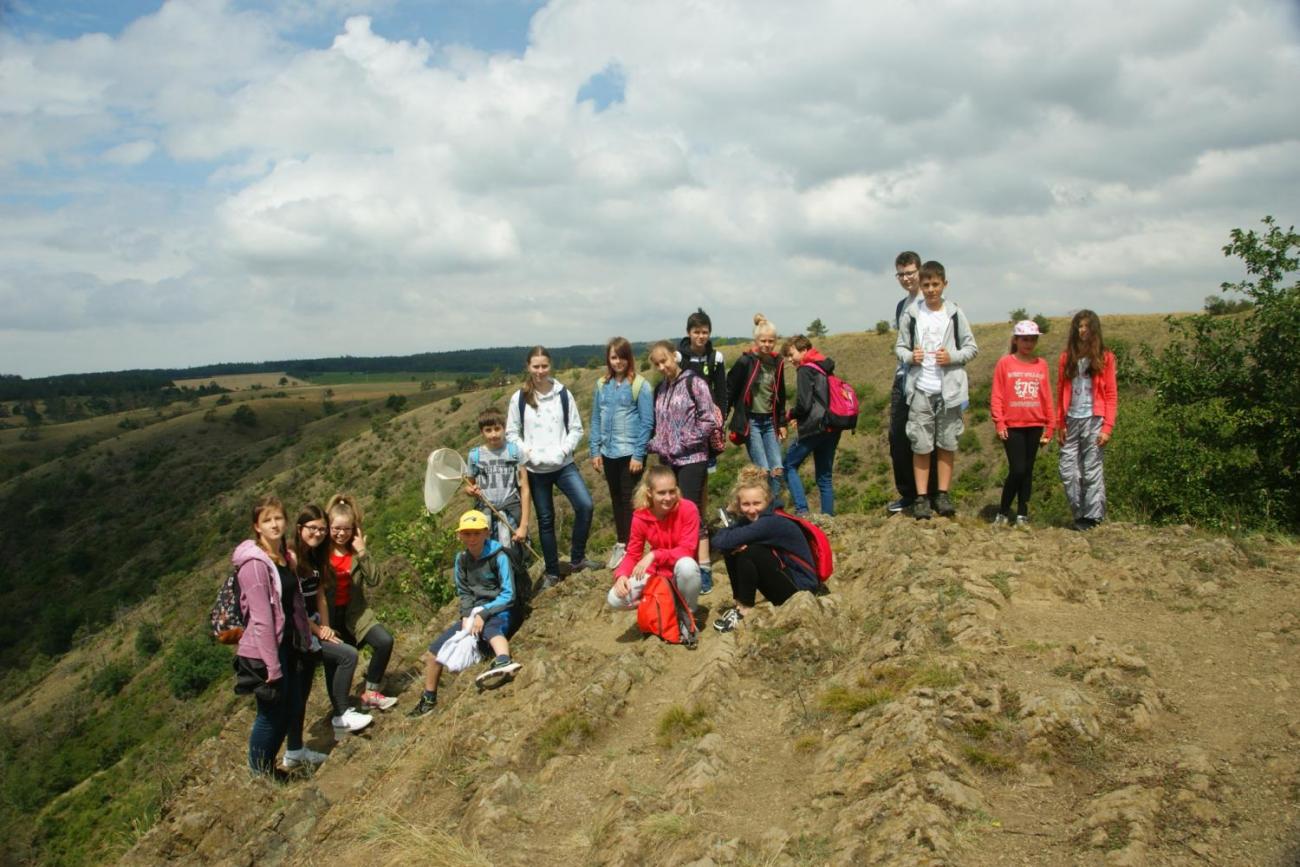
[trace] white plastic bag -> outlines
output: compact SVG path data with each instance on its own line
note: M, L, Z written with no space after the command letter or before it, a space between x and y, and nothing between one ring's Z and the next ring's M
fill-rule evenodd
M483 657L479 647L479 639L463 627L442 645L436 657L438 663L453 672L460 672L482 661ZM480 613L481 609L476 607L469 616L471 618Z

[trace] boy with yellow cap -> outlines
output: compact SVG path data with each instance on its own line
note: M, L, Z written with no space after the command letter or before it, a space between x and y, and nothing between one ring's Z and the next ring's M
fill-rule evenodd
M490 667L475 679L478 686L491 686L511 678L521 666L510 658L508 639L515 601L518 597L509 558L497 540L489 539L489 521L482 512L471 510L463 514L458 523L457 534L464 547L454 561L454 580L459 602L461 619L449 626L429 647L425 655L425 678L424 691L418 704L408 715L421 718L435 709L437 698L437 687L444 667L436 657L444 644L462 630L478 638L480 649L496 655Z

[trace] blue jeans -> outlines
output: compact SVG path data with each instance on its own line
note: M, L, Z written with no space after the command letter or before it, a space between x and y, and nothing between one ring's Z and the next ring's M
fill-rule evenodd
M291 662L293 655L282 646L278 652L282 676L278 684L277 701L270 702L258 697L256 701L257 713L249 738L249 766L255 773L269 774L274 771L278 752L287 735L292 717L302 703L301 692L302 680L297 669L296 661ZM292 629L292 623L285 626Z
M746 445L751 462L768 471L773 499L779 497L781 489L781 479L779 475L773 475L772 471L782 467L782 451L772 419L768 414L761 417L750 416L749 421L749 434Z
M784 461L786 479L796 512L808 511L808 504L798 472L799 465L811 454L814 461L815 475L820 497L821 514L834 515L834 503L832 483L832 473L834 457L842 431L832 431L812 435L798 440L788 449Z
M536 513L546 574L559 575L558 547L555 532L555 515L553 488L558 487L571 504L575 514L571 543L571 562L576 564L585 559L585 549L593 515L593 502L576 465L571 462L559 470L551 472L540 472L528 471L531 495Z

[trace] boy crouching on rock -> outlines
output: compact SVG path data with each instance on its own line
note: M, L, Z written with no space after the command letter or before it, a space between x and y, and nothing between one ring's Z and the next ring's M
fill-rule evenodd
M436 707L438 685L444 666L438 659L439 650L462 631L477 638L479 649L496 655L490 667L475 679L478 686L490 686L510 678L521 666L510 658L508 639L517 594L510 559L496 540L489 540L489 521L482 512L471 510L464 513L459 520L457 535L465 548L455 558L454 577L461 617L432 642L424 657L426 666L424 691L418 704L408 715L414 717L425 716Z

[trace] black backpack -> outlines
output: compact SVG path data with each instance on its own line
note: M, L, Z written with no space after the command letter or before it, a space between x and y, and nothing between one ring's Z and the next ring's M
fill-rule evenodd
M522 545L511 545L500 550L505 553L510 564L514 586L514 600L510 609L513 614L506 637L511 639L532 613L533 584L526 567ZM497 559L494 555L489 562L494 575L500 580ZM459 568L465 570L464 560L457 559ZM463 551L457 554L457 558L463 558L467 552Z
M566 435L570 428L570 399L569 390L559 383L555 386L561 389L562 419ZM527 404L527 397L521 388L518 393L517 401L520 424L520 437L524 438L525 417L525 408Z

